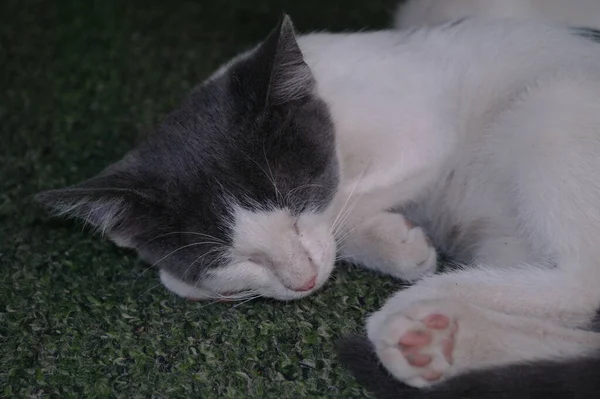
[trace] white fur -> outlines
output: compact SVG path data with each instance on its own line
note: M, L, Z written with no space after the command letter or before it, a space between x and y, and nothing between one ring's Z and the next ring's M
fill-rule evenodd
M576 26L600 27L600 2L596 0L409 0L401 4L395 18L395 26L402 28L431 25L467 17L520 18L527 18L540 21L549 21Z
M423 377L427 371L441 372L438 381L475 368L531 360L580 355L600 346L598 336L574 330L587 324L600 302L600 250L596 242L600 235L600 156L600 45L574 36L564 29L541 24L482 20L464 22L452 30L445 27L409 33L393 32L305 36L299 40L307 62L315 75L319 94L329 103L335 121L342 169L342 185L336 207L352 198L352 210L345 219L346 240L367 252L380 246L366 245L361 230L366 221L394 207L413 202L416 210L436 220L449 220L464 226L479 225L474 260L491 265L430 277L397 295L369 320L369 334L385 366L398 378L417 387L433 383ZM443 313L459 326L454 349L455 364L445 364L438 358L427 369L409 365L394 341L421 322L409 314ZM399 229L394 238L382 232L391 231L385 223L376 223L386 250L375 250L370 257L393 256L387 263L399 265L397 276L410 275L402 266L414 249L400 250L407 228ZM423 349L439 356L440 341ZM396 238L398 251L388 251ZM366 265L382 271L382 265Z

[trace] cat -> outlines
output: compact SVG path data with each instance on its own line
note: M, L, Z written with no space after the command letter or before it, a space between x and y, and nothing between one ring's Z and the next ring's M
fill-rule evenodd
M470 17L512 18L529 19L545 22L552 22L572 26L600 28L600 3L596 0L409 0L400 3L395 18L395 27L405 28L432 25Z
M301 298L318 290L330 276L336 256L416 284L398 293L367 319L367 335L380 362L396 379L429 394L474 372L518 363L584 359L600 348L600 336L588 329L600 301L600 268L595 240L600 232L600 156L600 46L582 31L540 23L470 19L406 32L394 30L354 33L297 35L287 15L261 44L231 60L200 85L179 108L167 116L154 135L97 176L75 186L38 194L38 199L62 214L82 218L122 246L136 249L141 258L159 267L161 280L168 289L187 299L238 299L254 294L284 300ZM436 275L437 249L468 267Z

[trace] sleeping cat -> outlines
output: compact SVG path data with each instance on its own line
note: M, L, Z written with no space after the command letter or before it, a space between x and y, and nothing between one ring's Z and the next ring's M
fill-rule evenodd
M517 363L586 358L600 347L600 335L587 330L600 303L600 250L596 243L600 233L600 45L578 30L516 21L466 20L408 32L387 31L340 34L319 33L297 37L287 16L261 44L232 60L204 82L158 128L156 134L94 178L73 187L41 193L38 198L62 214L76 216L99 228L119 245L134 248L143 259L159 267L162 282L170 290L189 299L240 298L254 294L286 300L303 297L319 289L331 273L336 255L364 266L417 284L394 295L367 323L368 336L383 366L397 379L427 392L446 392L447 383L473 372ZM436 247L467 267L435 276Z
M596 0L408 0L401 3L395 17L395 23L397 27L405 28L432 25L468 17L516 18L537 20L542 22L549 21L565 25L591 27L600 28L600 2Z

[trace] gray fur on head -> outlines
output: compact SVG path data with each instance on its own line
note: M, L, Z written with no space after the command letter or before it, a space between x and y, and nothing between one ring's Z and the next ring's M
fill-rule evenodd
M144 260L154 262L180 247L198 241L198 236L182 232L192 232L213 238L227 247L231 242L232 206L248 209L288 208L297 213L310 209L323 209L332 198L338 182L338 167L335 151L333 126L327 106L314 93L314 80L296 41L291 19L285 16L264 42L195 89L183 103L166 117L153 134L119 161L92 179L71 187L43 192L36 198L61 214L77 217L102 231L119 244L135 248ZM172 274L184 278L182 271L203 254L208 255L186 272L185 279L194 284L210 268L219 267L223 251L212 251L213 244L205 244L179 250L160 264Z

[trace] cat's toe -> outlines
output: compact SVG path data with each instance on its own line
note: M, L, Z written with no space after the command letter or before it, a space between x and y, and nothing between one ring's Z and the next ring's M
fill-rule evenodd
M379 327L377 331L371 337L379 357L383 364L395 377L408 384L417 387L424 387L443 380L452 374L455 340L458 329L458 323L452 313L425 303L412 306L405 312L390 315Z
M393 256L396 260L397 267L397 277L412 282L434 273L437 267L437 253L430 240L421 227L412 227L408 232L405 240L395 247Z
M399 279L412 282L434 273L437 265L437 253L431 242L421 227L415 226L401 214L388 212L382 212L359 225L354 233L346 233L345 240L343 247L342 256L347 259L364 265L369 268L385 273Z

